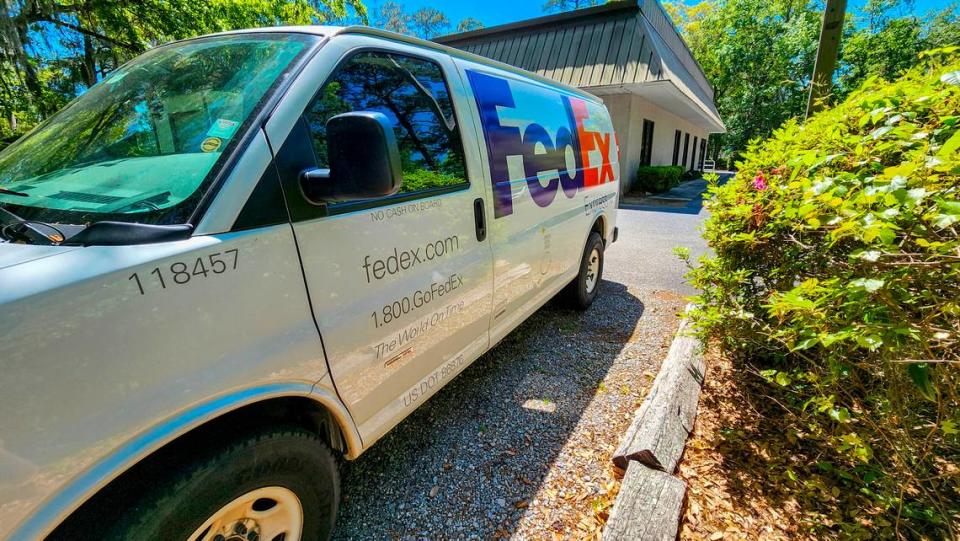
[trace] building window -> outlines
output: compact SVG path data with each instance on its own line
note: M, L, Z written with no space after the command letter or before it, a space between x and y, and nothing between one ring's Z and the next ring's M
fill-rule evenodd
M647 166L651 165L652 155L652 150L654 130L654 122L646 119L644 119L643 123L641 149L640 161L642 166Z
M682 132L679 130L675 130L675 136L673 152L672 165L674 166L678 165L679 156L681 140Z
M468 185L461 142L448 89L439 65L427 60L380 52L364 52L351 57L339 66L304 114L310 128L319 167L329 167L327 154L326 123L333 116L352 111L372 111L384 113L393 126L399 148L403 180L400 193L420 192L429 193Z
M691 155L690 170L696 169L696 165L697 161L696 161L698 145L698 137L695 136L693 140L693 145L691 151Z
M707 139L701 139L701 148L699 165L699 169L702 171L704 167L704 162L706 153L707 143Z
M689 133L686 133L684 137L683 156L681 164L685 167L687 162L689 149L690 137Z

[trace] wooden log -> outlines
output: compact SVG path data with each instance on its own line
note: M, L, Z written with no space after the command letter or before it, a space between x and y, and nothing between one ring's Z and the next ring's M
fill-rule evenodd
M669 473L674 472L682 454L685 442L693 428L705 368L703 360L702 347L698 339L687 335L687 320L684 319L652 385L651 390L638 411L631 425L613 456L613 462L619 468L626 471L629 461L637 461L651 468Z
M628 467L616 500L603 533L603 541L639 540L672 541L676 539L687 486L684 482L669 474L649 468L637 462L631 462Z

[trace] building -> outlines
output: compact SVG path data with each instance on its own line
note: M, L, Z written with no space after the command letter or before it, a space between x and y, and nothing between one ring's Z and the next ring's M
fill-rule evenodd
M437 42L506 63L582 89L602 98L611 114L621 150L622 191L630 190L640 165L681 165L688 169L702 169L709 134L725 132L725 128L714 103L714 90L658 0L613 1L605 5L437 38Z

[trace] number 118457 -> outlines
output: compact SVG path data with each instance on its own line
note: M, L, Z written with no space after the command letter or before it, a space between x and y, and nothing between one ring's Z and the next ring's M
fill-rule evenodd
M223 252L217 252L186 261L173 262L168 266L154 268L143 277L135 271L127 280L135 283L141 295L145 295L152 283L159 284L161 291L173 285L185 285L196 277L206 278L210 275L218 275L237 268L238 249L231 249Z

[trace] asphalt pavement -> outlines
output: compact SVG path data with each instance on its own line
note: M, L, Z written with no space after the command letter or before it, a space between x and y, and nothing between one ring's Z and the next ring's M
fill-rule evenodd
M621 204L617 218L620 233L619 240L608 249L606 262L608 274L629 283L639 284L655 289L675 291L685 295L693 295L697 291L686 282L685 275L688 269L673 251L677 247L689 248L693 262L708 251L701 234L700 227L707 214L703 207L702 197L707 189L707 183L701 179L687 181L663 194L645 198L634 204ZM725 181L730 174L722 174L721 178Z

